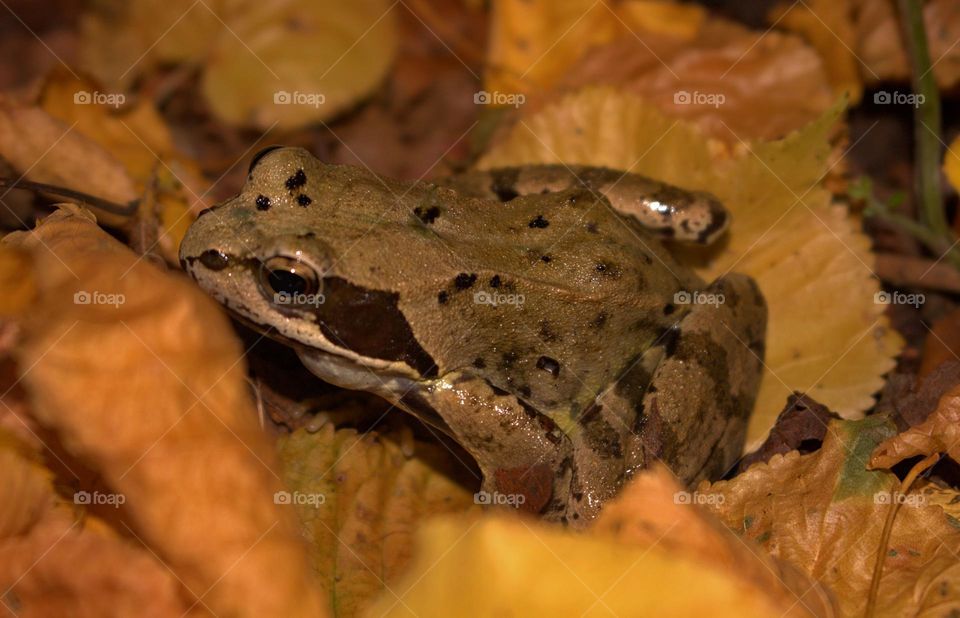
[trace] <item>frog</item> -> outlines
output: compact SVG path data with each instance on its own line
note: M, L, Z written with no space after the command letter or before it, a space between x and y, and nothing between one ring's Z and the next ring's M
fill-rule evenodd
M630 479L658 462L664 464L686 485L723 476L739 457L762 371L767 313L763 295L751 276L730 272L708 283L672 256L669 243L713 244L727 232L730 214L714 196L609 168L547 164L467 172L428 182L390 179L363 167L325 163L302 148L275 146L255 155L240 194L200 213L182 240L179 257L185 273L240 321L292 348L309 372L338 387L372 393L413 416L439 438L454 440L473 460L480 474L478 504L505 504L570 527L586 527Z

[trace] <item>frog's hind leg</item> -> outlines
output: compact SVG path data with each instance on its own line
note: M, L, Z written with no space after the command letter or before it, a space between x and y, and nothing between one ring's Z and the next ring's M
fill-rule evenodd
M574 189L584 189L606 200L621 215L631 218L655 236L689 243L710 244L724 232L730 221L729 213L718 199L706 192L689 191L639 175L602 167L555 165L531 165L522 167L508 167L479 172L469 172L438 181L443 185L453 189L463 196L497 200L507 202L519 196L561 192Z
M632 451L639 454L638 467L646 467L656 460L662 461L683 481L690 484L723 476L741 455L749 416L752 410L761 375L767 314L765 302L755 282L743 274L729 274L717 280L703 291L686 294L690 309L663 338L664 357L658 365L644 396L634 435L636 442Z

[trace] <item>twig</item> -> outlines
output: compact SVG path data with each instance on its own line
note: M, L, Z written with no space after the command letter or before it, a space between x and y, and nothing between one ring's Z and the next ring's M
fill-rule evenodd
M109 213L121 216L131 216L136 213L139 203L138 199L125 204L121 204L68 188L20 179L20 180L0 178L0 189L9 189L13 188L39 192L48 193L80 202Z
M897 0L908 50L914 92L921 96L914 115L914 132L915 136L917 189L923 221L938 236L951 239L948 244L952 243L952 234L946 218L940 186L941 132L941 112L939 94L932 68L922 10L922 3L918 0Z

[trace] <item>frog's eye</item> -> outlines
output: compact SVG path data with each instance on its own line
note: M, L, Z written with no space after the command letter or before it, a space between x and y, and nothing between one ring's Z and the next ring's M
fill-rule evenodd
M263 149L256 153L251 161L248 171L248 174L251 173L256 166L264 156L275 150L284 147L279 145L272 145Z
M302 261L285 256L274 256L263 262L260 269L260 285L264 294L269 297L273 297L275 302L286 303L293 299L309 296L317 295L320 290L320 278L314 269Z

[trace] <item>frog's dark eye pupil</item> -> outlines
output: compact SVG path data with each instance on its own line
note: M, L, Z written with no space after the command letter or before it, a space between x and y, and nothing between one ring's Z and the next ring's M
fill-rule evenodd
M282 304L309 302L313 300L307 297L319 295L321 284L319 276L312 267L296 258L279 255L266 260L261 264L260 275L260 286L263 293L271 302Z
M308 282L302 277L296 273L285 270L271 270L268 275L268 286L276 293L294 295L298 295L307 293L308 287Z
M265 148L256 153L251 161L248 171L248 174L253 171L253 170L260 160L269 153L277 149L282 148L282 146L278 145L273 145Z

